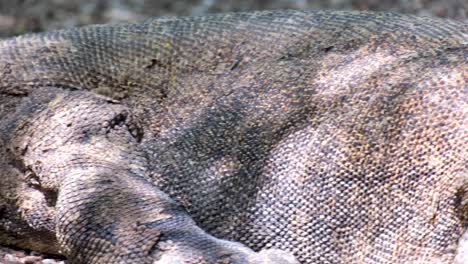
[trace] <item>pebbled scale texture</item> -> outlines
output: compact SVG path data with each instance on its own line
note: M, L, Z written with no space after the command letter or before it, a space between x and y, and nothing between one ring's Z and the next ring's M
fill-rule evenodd
M57 253L59 249L74 263L192 263L296 263L286 252L292 253L300 263L453 263L459 242L468 225L467 118L467 24L461 22L388 13L279 11L212 15L201 17L156 18L134 24L104 25L18 37L0 42L0 174L3 180L0 186L0 243Z

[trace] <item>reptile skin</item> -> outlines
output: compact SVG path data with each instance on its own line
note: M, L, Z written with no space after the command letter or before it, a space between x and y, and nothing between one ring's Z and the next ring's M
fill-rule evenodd
M65 255L71 263L296 263L294 257L301 263L454 263L460 239L468 227L467 118L467 23L389 13L277 11L213 15L197 17L157 18L134 24L104 25L17 37L0 42L0 244Z

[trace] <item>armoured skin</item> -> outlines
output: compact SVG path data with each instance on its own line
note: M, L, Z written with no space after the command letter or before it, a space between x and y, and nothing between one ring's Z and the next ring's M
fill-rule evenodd
M450 263L463 257L460 239L468 227L467 118L467 23L389 13L276 11L152 19L135 24L103 25L17 37L0 42L0 243L49 253L64 254L71 263L298 263L350 263Z

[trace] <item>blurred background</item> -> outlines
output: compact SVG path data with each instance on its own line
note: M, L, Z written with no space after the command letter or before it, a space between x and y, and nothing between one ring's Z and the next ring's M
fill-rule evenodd
M151 16L198 15L210 13L256 10L289 9L315 10L317 9L390 11L428 16L446 17L467 22L468 0L252 0L155 0L151 1L145 0L37 0L0 0L0 38L18 35L30 32L37 32L100 23L112 23L141 20Z

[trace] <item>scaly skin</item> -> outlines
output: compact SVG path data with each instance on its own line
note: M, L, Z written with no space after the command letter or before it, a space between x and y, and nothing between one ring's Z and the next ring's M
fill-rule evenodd
M302 263L453 263L460 238L467 231L468 207L466 86L467 25L459 22L386 13L281 11L154 19L135 24L105 25L18 37L0 42L0 212L0 243L65 255L73 263L296 263L292 254Z

